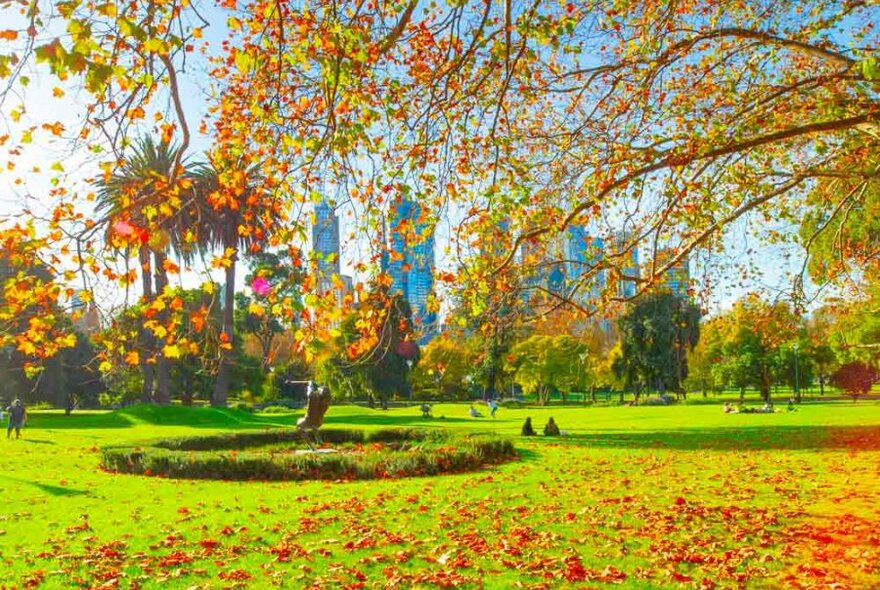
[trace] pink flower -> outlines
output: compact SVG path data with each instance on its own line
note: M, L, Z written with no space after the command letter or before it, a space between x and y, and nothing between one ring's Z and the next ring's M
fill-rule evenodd
M261 296L265 296L269 294L271 287L269 282L265 278L261 277L257 277L252 281L251 288L255 295Z

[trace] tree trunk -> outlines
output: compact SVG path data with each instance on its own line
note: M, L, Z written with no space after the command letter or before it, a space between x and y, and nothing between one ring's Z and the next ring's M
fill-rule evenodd
M154 338L151 331L141 326L139 330L139 339L142 350L140 356L140 366L143 377L141 396L141 403L153 403L153 366L148 361L154 350ZM152 273L150 267L150 251L145 247L141 247L138 251L138 258L141 269L143 298L144 303L148 303L153 300L152 281Z
M591 402L596 403L596 398L595 385L591 385L590 390L590 396Z
M160 340L156 342L156 356L157 360L155 369L157 386L154 399L156 403L166 405L170 403L170 360L165 357L163 349L165 344ZM164 265L166 258L165 254L160 252L154 252L155 266L155 283L157 296L161 296L168 285L167 272ZM168 312L167 307L158 313L158 323L167 328L168 318Z
M745 386L740 386L740 391L739 402L740 404L744 404L745 390Z
M264 334L258 338L261 345L261 368L265 376L270 372L271 366L271 346L274 339L274 333L269 333L268 335Z
M762 372L760 388L761 397L762 397L765 403L770 403L771 399L771 381L768 368L764 368Z
M231 379L231 366L234 331L233 323L234 319L235 270L237 255L233 255L230 265L226 269L225 302L223 313L223 325L222 334L226 336L224 346L220 347L218 372L216 377L215 386L211 401L213 406L226 407Z
M819 382L820 396L824 396L824 375L820 373L819 378Z

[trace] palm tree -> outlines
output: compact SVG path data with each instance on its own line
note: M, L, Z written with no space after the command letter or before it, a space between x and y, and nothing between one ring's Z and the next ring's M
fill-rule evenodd
M234 319L236 267L240 251L255 249L265 237L264 231L268 231L283 218L280 202L262 188L261 178L257 167L252 167L243 172L213 161L195 167L192 174L195 192L198 200L209 204L213 209L213 213L207 216L203 227L206 232L205 240L224 254L225 279L221 337L224 341L220 349L218 370L211 402L215 406L226 406L231 380L232 348L234 344ZM240 232L240 228L260 226L266 230Z
M157 143L149 135L136 140L132 154L113 175L97 182L97 211L107 223L108 238L116 221L127 221L143 228L152 227L168 236L168 241L177 254L185 259L192 256L193 248L187 248L181 234L182 228L199 226L184 218L191 215L197 202L186 188L191 182L187 169L175 169L180 158L180 148L164 141ZM138 336L144 351L140 363L144 379L141 395L141 402L170 403L169 364L151 331L142 327ZM161 239L141 240L137 248L137 257L141 269L143 301L147 305L168 286L166 242ZM158 356L155 369L149 364L147 356L154 353ZM160 311L158 319L161 324L167 319L167 311ZM172 176L181 182L171 183Z

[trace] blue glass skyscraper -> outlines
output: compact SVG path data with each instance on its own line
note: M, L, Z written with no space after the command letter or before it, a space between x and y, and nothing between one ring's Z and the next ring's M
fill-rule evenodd
M419 342L425 345L436 333L437 316L434 311L429 310L429 298L433 291L435 262L434 245L434 227L425 221L421 206L417 203L405 198L400 198L392 204L389 219L389 237L387 271L392 279L391 294L401 294L410 304L416 329L421 335Z
M568 228L566 251L566 256L569 269L568 275L573 285L578 282L584 274L593 271L603 258L603 250L604 244L602 238L590 236L587 229L584 225L573 225ZM581 300L585 303L595 304L601 296L602 291L605 287L605 269L600 269L581 285L579 291Z
M630 237L627 232L619 232L615 237L617 253L623 255L619 261L621 274L627 277L631 277L636 278L640 277L639 257L639 253L637 245L629 244ZM621 278L617 287L617 296L627 299L634 297L636 292L636 282L632 279ZM628 247L628 251L624 252Z
M312 227L312 249L317 263L319 288L323 290L329 289L331 282L331 276L340 274L340 226L339 217L327 201L322 201L315 206L314 215L314 223Z

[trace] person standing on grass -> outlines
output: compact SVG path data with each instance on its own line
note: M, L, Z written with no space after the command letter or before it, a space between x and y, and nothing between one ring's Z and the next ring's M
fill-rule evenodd
M493 398L488 401L488 405L490 410L490 416L495 419L495 415L498 409L498 405L497 401Z
M25 408L20 399L15 399L10 406L6 408L7 412L9 413L7 433L7 438L10 438L12 430L15 429L16 433L16 438L20 438L20 431L24 423L26 416Z

